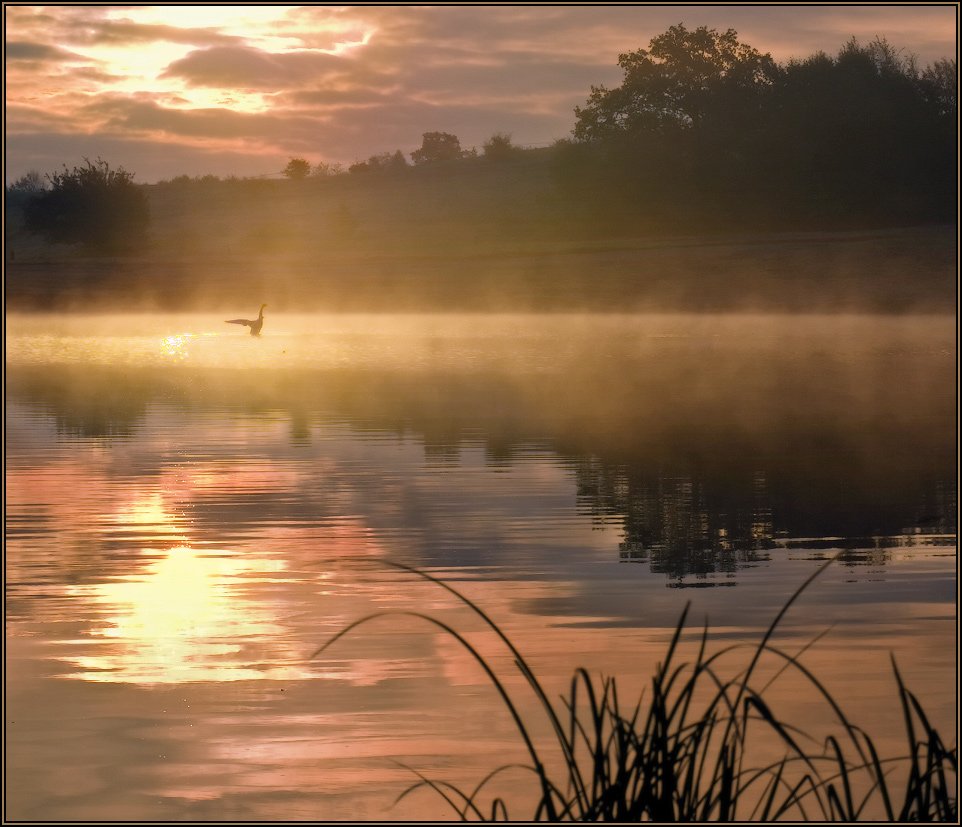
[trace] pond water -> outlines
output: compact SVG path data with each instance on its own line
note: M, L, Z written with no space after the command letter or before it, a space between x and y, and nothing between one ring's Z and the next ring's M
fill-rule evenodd
M390 565L400 563L430 573L474 600L521 650L553 699L566 692L575 667L614 677L627 706L648 686L686 604L691 606L683 646L695 646L706 621L712 647L756 642L797 587L828 559L845 550L805 591L780 623L774 639L815 673L887 755L905 750L890 653L935 724L953 744L956 727L956 330L952 316L319 316L270 314L260 338L211 316L8 316L6 345L6 817L15 820L361 820L453 818L439 793L423 787L396 801L420 774L470 790L499 765L528 761L523 742L488 676L453 636L415 613L449 624L475 646L503 681L550 757L550 736L531 691L493 631L443 587ZM764 693L777 714L820 740L836 721L816 692L788 669ZM528 818L536 791L530 772L508 769L484 788L483 801L503 794L513 818ZM315 650L353 621L380 613L321 653ZM765 661L762 685L781 667Z

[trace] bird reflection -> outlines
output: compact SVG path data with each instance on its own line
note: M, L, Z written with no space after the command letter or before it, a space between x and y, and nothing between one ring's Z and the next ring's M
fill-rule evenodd
M264 323L263 311L267 304L262 304L257 318L253 320L241 319L226 320L226 323L238 324L248 326L252 336L259 336Z

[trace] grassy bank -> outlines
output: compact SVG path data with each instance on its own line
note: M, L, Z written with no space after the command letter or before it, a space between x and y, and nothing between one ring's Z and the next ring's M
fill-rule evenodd
M647 239L595 245L545 244L540 251L388 254L374 250L318 253L315 258L291 255L112 259L51 258L8 262L5 270L8 309L110 310L229 310L269 302L273 311L633 311L952 312L955 306L954 231L950 228L919 228L884 232L755 237Z
M151 217L149 245L121 258L95 258L73 247L52 247L25 233L16 208L7 211L6 297L10 308L224 309L269 302L273 310L621 310L939 311L955 308L955 228L943 226L892 228L857 221L794 222L774 203L752 212L685 202L668 211L650 203L613 207L601 190L576 191L561 185L548 155L528 151L519 159L494 164L483 159L404 170L301 181L246 180L174 182L147 187Z

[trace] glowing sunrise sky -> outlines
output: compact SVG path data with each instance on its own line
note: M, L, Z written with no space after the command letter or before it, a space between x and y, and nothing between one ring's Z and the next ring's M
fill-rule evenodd
M32 169L45 172L100 156L135 173L137 182L152 182L180 174L257 175L278 172L291 157L348 164L379 152L416 149L425 131L454 132L464 147L479 146L494 132L510 133L517 145L545 145L571 134L574 107L584 103L592 84L619 85L618 54L648 46L650 39L677 23L736 29L742 40L781 61L822 50L833 55L852 35L865 43L878 36L918 58L920 67L956 53L956 6L527 6L146 6L45 6L9 4L5 5L6 182Z

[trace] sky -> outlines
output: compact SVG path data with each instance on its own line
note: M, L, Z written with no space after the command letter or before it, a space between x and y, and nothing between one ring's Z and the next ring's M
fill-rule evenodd
M425 131L454 132L464 148L479 147L494 133L508 133L517 146L544 146L571 135L575 107L584 104L592 85L619 86L623 76L617 64L619 54L648 46L651 39L675 24L737 30L741 40L780 61L824 51L832 55L853 36L866 43L879 36L918 59L920 67L957 53L957 4L905 5L558 5L286 6L264 5L51 6L5 3L5 181L9 183L29 171L49 172L100 157L135 174L137 182L150 183L182 175L257 176L280 172L291 157L348 165L377 153L418 149Z

